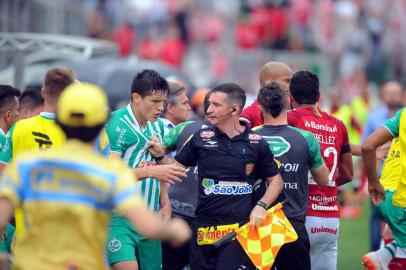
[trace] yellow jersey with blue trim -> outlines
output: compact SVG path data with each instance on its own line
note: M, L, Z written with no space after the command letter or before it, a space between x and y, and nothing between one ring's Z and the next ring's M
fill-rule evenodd
M130 170L119 159L105 159L90 146L75 140L68 140L63 146L46 151L25 153L20 155L7 166L1 180L0 189L0 197L8 198L14 206L23 208L26 228L22 234L17 237L13 253L13 262L15 269L108 269L105 262L105 244L108 226L112 209L123 214L131 208L144 202L136 195L136 180Z
M36 149L43 150L49 149L55 147L59 147L65 140L65 136L63 132L55 122L55 114L43 112L38 115L30 118L21 120L15 123L8 133L5 147L3 149L0 156L0 162L7 164L11 161L11 159L16 157L20 154L24 152Z

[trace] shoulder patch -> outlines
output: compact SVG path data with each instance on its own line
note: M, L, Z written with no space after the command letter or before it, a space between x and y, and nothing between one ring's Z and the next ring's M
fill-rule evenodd
M248 139L251 141L259 141L263 138L261 136L257 134L252 133L248 135Z
M200 137L206 139L211 138L215 135L214 131L209 130L205 130L200 132Z

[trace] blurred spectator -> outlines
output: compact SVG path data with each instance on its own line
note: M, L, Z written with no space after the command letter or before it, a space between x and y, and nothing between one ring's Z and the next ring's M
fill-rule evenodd
M196 115L199 119L204 119L206 114L205 113L204 105L204 101L206 94L211 90L208 88L201 88L197 90L196 90L190 101L190 105Z
M119 52L121 56L126 56L130 55L133 51L134 44L136 36L136 34L135 30L130 23L125 23L117 28L115 32L113 34L113 40L118 44L119 48Z
M165 37L161 44L160 53L160 59L164 62L177 68L181 68L183 62L183 58L185 53L185 45L180 36L178 29L173 25L169 25L167 29Z

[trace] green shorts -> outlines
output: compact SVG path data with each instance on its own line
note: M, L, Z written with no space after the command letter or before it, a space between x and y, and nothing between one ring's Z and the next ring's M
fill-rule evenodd
M138 231L133 226L129 226L125 224L118 225L117 223L113 225L110 225L107 246L107 253L108 261L111 267L117 262L126 261L137 261L140 270L153 270L162 269L162 257L161 242L157 240L153 240L147 239L140 235Z
M393 238L395 239L397 247L406 248L406 208L396 206L392 204L393 199L394 191L385 190L386 199L379 204L379 212L382 217L386 222L392 231Z

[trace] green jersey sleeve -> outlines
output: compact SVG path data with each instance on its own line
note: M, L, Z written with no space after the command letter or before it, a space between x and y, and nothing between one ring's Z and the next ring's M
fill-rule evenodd
M324 162L324 161L321 155L320 149L320 145L319 143L312 133L298 128L296 128L290 127L296 130L306 139L310 152L311 157L311 161L310 168L317 168L321 166Z
M0 241L0 253L11 253L11 250L14 236L15 232L15 227L10 224L7 224L5 233L1 236Z
M6 139L4 147L2 147L0 154L0 162L6 164L10 163L10 162L12 158L12 152L13 146L12 139L15 125L13 125L11 129L9 131L6 136Z
M122 125L118 119L113 116L108 122L106 125L106 132L110 146L110 148L111 152L115 152L121 155L125 152L125 146L126 134L128 130L125 126Z
M163 143L164 146L167 150L172 151L176 150L176 145L180 135L183 131L185 127L192 123L194 121L186 121L177 125L173 128L166 134L165 135Z
M404 108L402 108L390 119L384 122L383 127L387 129L392 135L394 138L399 136L399 133L400 121L403 111L404 113Z

